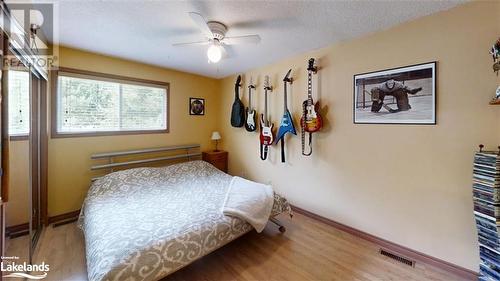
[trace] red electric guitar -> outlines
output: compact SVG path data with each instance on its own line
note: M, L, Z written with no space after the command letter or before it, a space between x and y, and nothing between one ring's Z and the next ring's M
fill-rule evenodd
M314 64L315 62L314 58L310 58L308 64L308 98L303 103L303 114L301 120L302 142L302 155L308 156L312 154L312 133L319 131L322 127L323 124L321 115L319 113L319 103L314 103L312 96L312 74L317 72L317 68ZM309 132L309 152L305 153L305 132Z
M268 120L267 111L267 95L268 91L272 91L272 87L269 84L269 76L266 75L264 83L265 99L265 109L263 114L261 114L260 127L260 156L262 160L266 160L268 151L268 147L273 144L274 139L274 135L273 131L274 125Z

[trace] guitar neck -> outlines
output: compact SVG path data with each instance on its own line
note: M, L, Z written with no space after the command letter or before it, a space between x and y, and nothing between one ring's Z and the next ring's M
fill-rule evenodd
M268 100L267 95L267 91L268 91L266 87L265 92L265 103L264 118L264 122L266 126L268 126L267 109L268 106L267 101L268 103L267 98Z
M284 108L286 112L287 109L287 83L288 82L284 81Z
M252 86L247 87L250 89L248 89L249 97L249 103L248 107L251 111L252 107L251 98L251 94Z
M309 71L308 74L308 104L311 105L312 105L312 74L311 72L313 71Z

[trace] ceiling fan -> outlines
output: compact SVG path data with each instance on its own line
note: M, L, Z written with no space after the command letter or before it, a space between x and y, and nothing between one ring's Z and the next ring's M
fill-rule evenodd
M207 39L203 41L180 43L173 44L173 46L203 45L209 45L207 51L207 55L209 62L215 63L219 62L225 52L224 45L231 45L252 43L255 44L259 43L261 39L259 35L251 35L228 37L225 36L227 30L227 26L217 21L206 21L201 14L193 12L189 12L190 17Z

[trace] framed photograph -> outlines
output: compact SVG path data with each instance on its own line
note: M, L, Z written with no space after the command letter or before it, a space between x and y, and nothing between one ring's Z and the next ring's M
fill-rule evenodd
M205 99L201 98L191 98L193 97L189 98L189 114L192 115L205 115Z
M436 124L436 62L420 64L373 72L354 75L354 93L353 118L355 124Z

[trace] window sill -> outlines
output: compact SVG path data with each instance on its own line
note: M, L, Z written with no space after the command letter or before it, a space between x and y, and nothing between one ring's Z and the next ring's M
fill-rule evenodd
M131 135L152 134L162 134L169 133L169 132L168 128L164 130L148 130L126 131L113 131L95 132L73 133L64 133L54 132L54 130L51 134L51 138L65 138L88 137L111 136L127 135Z
M29 140L29 135L11 135L13 136L9 136L9 141L18 141Z

